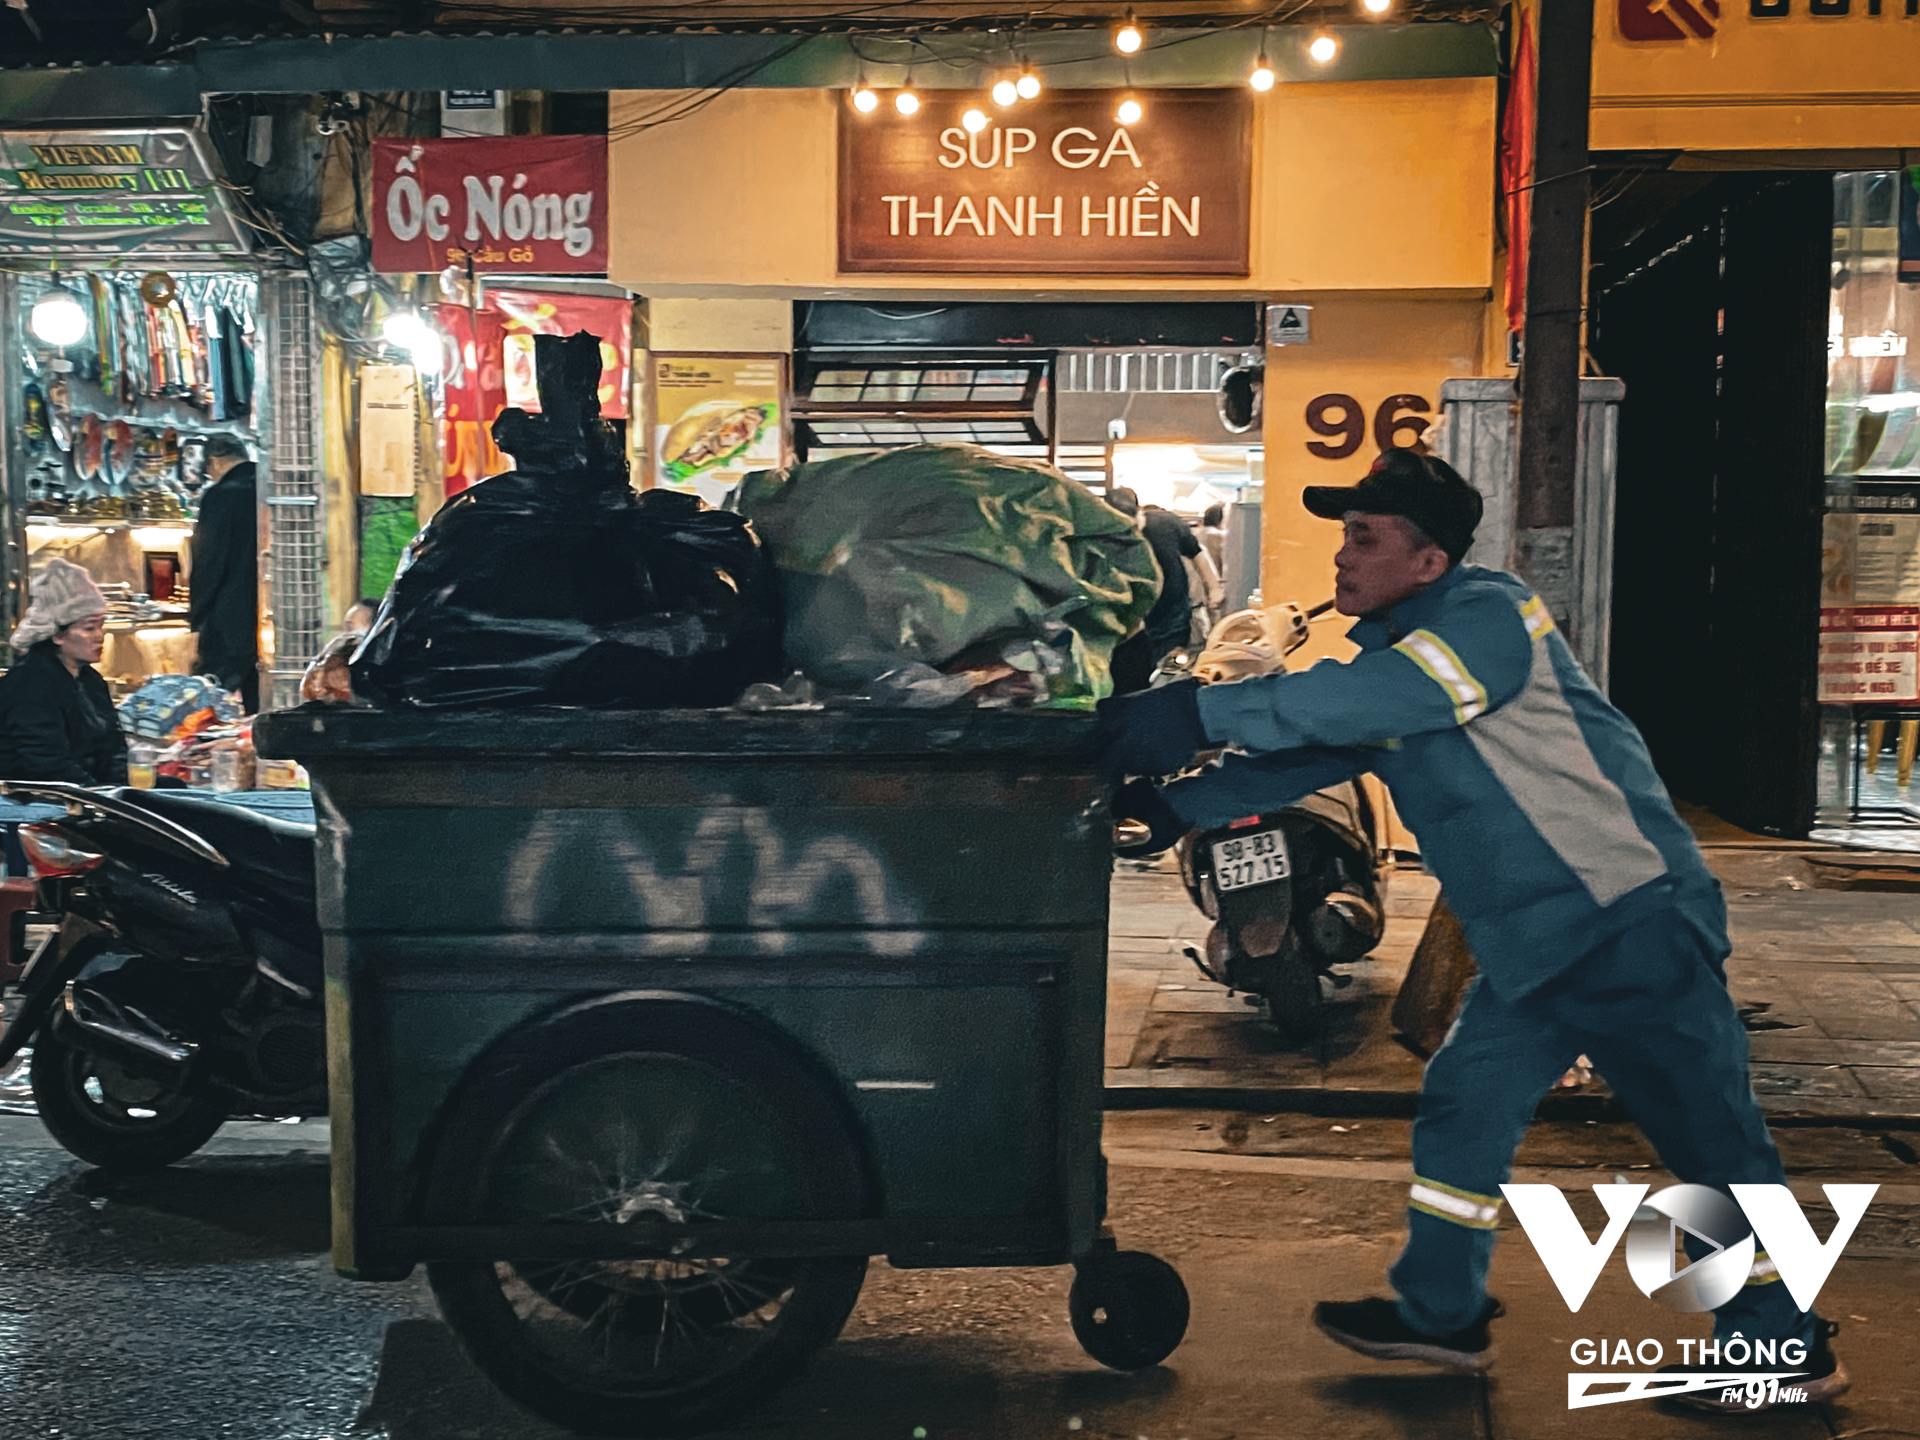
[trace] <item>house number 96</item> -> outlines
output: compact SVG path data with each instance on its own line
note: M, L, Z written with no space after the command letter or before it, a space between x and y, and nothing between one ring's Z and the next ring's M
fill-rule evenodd
M1365 407L1352 395L1337 392L1318 395L1306 403L1305 420L1308 428L1318 435L1337 438L1306 442L1307 451L1319 458L1342 461L1358 451L1367 435ZM1430 402L1421 395L1402 393L1389 396L1374 410L1371 429L1375 444L1381 451L1395 446L1403 432L1417 440L1429 427Z

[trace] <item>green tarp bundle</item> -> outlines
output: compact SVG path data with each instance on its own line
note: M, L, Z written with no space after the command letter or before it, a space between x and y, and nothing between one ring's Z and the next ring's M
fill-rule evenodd
M1109 663L1114 646L1137 628L1159 594L1160 576L1148 546L1128 519L1045 463L1002 457L971 445L919 445L889 452L849 456L748 475L737 503L774 554L786 606L786 658L818 682L837 688L859 688L886 672L919 663L938 668L961 657L1026 653L1048 674L1051 704L1088 704L1112 692Z

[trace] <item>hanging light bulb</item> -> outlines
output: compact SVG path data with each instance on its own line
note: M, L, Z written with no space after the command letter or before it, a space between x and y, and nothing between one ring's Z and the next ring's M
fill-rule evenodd
M60 283L56 275L51 285L36 301L30 314L29 325L34 335L46 344L62 348L76 344L86 336L89 325L87 311L77 296Z
M1317 63L1326 64L1333 60L1340 50L1339 41L1330 34L1322 33L1313 38L1308 47L1309 56Z
M1003 76L995 82L991 89L991 97L995 104L1004 107L1011 106L1020 98L1016 80L1011 77Z
M1249 75L1248 83L1253 90L1264 93L1273 89L1276 83L1276 74L1269 63L1263 38L1262 47L1254 67Z
M1363 0L1363 8L1369 13L1375 15L1384 15L1392 8L1392 0Z
M976 106L967 109L963 114L961 124L970 133L976 134L985 129L989 122L989 118L983 110Z
M904 116L911 116L919 111L922 103L910 83L895 93L894 104L898 113Z
M1019 98L1026 100L1033 100L1041 94L1043 86L1039 76L1033 69L1030 61L1023 65L1015 86Z
M1129 95L1122 99L1116 110L1116 121L1123 126L1135 124L1143 118L1144 109L1141 103L1133 96Z
M1139 52L1144 43L1144 34L1134 15L1133 10L1128 10L1123 23L1115 32L1113 42L1117 52L1130 55Z
M879 97L863 80L851 93L851 103L858 112L869 115L879 107Z
M382 327L383 338L389 345L408 352L416 369L429 374L438 373L442 363L442 349L439 334L416 310L402 310L391 313L385 320Z

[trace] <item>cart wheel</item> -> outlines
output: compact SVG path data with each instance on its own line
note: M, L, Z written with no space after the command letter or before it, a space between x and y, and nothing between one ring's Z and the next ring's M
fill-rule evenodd
M1160 1363L1180 1345L1190 1318L1189 1295L1177 1271L1166 1262L1148 1253L1120 1251L1096 1255L1080 1263L1069 1297L1070 1320L1076 1337L1088 1355L1109 1368L1126 1371L1145 1369Z
M831 1086L776 1036L717 1007L689 1000L612 1000L585 1005L509 1036L474 1065L472 1086L436 1155L431 1213L494 1226L558 1220L847 1219L866 1213L868 1188L860 1147ZM427 1267L443 1316L473 1360L505 1394L541 1416L585 1434L671 1435L707 1428L762 1401L838 1333L858 1298L867 1257L447 1262Z

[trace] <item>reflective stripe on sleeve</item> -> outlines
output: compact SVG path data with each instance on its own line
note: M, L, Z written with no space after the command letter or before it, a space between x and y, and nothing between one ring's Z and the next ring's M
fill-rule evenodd
M1437 1182L1416 1177L1409 1194L1409 1208L1413 1209L1468 1228L1493 1229L1497 1227L1499 1210L1503 1201L1498 1197L1481 1195Z
M1408 635L1394 647L1411 659L1448 694L1458 724L1465 724L1487 710L1487 693L1452 649L1436 634L1427 630L1416 630Z
M1556 627L1548 609L1538 596L1533 596L1521 606L1521 615L1530 637L1539 638L1553 631Z
M1776 1265L1764 1251L1759 1251L1751 1266L1749 1276L1744 1284L1752 1286L1778 1281L1780 1277Z

